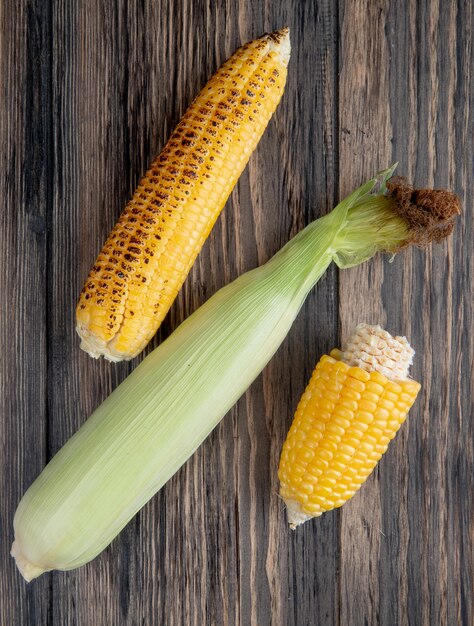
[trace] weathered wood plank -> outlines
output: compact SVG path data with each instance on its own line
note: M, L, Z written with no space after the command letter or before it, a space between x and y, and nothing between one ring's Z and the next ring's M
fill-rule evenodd
M0 368L0 439L2 450L0 456L1 501L0 508L1 532L0 577L0 624L27 624L46 623L49 615L50 582L46 577L34 586L27 586L17 571L9 553L13 538L13 515L22 494L43 467L46 456L45 440L47 435L46 364L47 315L46 311L48 223L47 208L51 191L49 137L51 130L51 110L49 100L50 76L47 59L50 52L49 6L36 7L27 2L3 3L0 7L0 196L0 247L3 256L0 266L0 342L2 349Z
M270 508L258 522L265 523L274 534L268 537L269 547L278 546L279 550L272 556L270 574L277 581L281 591L275 598L281 605L280 613L273 613L271 623L299 626L303 624L337 624L339 611L339 521L337 515L329 514L316 525L308 525L294 532L288 529L284 509L278 497L277 468L282 445L298 402L319 356L335 345L338 333L337 306L337 272L332 266L311 293L286 341L263 374L267 421L272 437L270 441L270 467L265 470L268 460L263 456L256 476L269 471L267 492L271 494ZM315 3L296 3L290 24L293 44L292 63L287 90L287 108L285 112L285 124L280 135L285 151L284 169L273 179L284 186L281 195L284 211L291 215L290 229L284 228L278 221L276 231L278 247L308 223L332 210L337 193L337 130L336 87L338 44L337 13L330 2ZM267 623L262 609L255 624ZM262 209L264 216L273 207L269 200Z
M391 163L391 125L389 99L389 45L385 33L388 2L368 4L358 0L341 7L341 60L339 90L339 123L340 137L339 160L339 189L341 197ZM377 564L383 539L382 518L382 502L376 486L378 471L376 470L362 490L341 509L340 559L341 593L340 624L379 624L379 598L383 590L383 582L378 577ZM358 322L386 325L386 318L380 294L383 278L383 259L375 258L367 264L341 272L339 283L340 302L339 313L342 337L346 338Z
M471 542L473 513L472 503L458 496L463 489L472 489L473 480L465 465L472 461L472 423L472 400L460 390L472 387L472 368L459 368L459 361L472 364L472 313L462 303L472 300L472 261L465 256L468 234L472 232L472 196L467 186L466 171L472 171L472 97L467 82L473 69L472 50L467 33L472 30L472 7L461 3L405 3L405 10L388 4L348 4L343 16L343 42L340 102L342 139L340 157L341 184L352 187L392 161L400 161L399 171L419 185L447 186L461 195L466 210L452 240L431 250L403 253L391 264L381 259L340 275L340 318L344 335L356 321L378 322L397 333L407 334L417 351L413 375L424 387L408 421L364 489L342 510L341 563L343 599L341 614L342 623L419 624L466 624L472 621L472 577L472 557L464 549ZM357 149L365 154L358 168L354 165ZM360 65L346 63L350 59L359 59ZM350 29L358 35L345 37ZM461 119L454 113L459 106Z

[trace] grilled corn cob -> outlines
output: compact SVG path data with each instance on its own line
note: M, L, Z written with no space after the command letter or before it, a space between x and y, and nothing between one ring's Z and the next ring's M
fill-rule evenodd
M77 331L82 340L81 347L93 357L103 356L112 361L128 360L139 354L154 335L174 300L195 259L262 134L282 95L286 79L290 48L288 29L283 29L244 45L213 76L188 109L163 149L146 173L106 242L89 274L77 305Z
M324 355L317 365L297 408L294 420L283 447L279 468L280 494L287 506L288 520L292 528L307 520L343 504L356 493L372 471L402 424L420 389L420 384L407 378L414 352L404 337L393 337L379 327L360 324L343 351L333 350L330 356Z

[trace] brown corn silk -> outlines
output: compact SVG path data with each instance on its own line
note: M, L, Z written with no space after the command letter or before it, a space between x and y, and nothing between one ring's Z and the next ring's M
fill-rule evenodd
M455 194L447 190L441 189L417 189L410 185L405 178L396 176L387 182L388 196L394 200L394 210L398 216L404 219L409 224L410 238L405 245L415 244L423 248L433 242L439 243L451 234L454 228L456 216L461 213L461 202Z

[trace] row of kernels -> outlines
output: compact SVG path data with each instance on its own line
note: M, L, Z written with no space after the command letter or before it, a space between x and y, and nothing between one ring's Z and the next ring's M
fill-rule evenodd
M388 420L398 397L394 392L398 391L396 384L389 387L390 382L381 374L364 372L356 368L350 368L344 387L340 380L334 381L334 368L328 368L328 360L326 356L315 372L316 380L313 384L313 393L306 392L305 396L308 404L313 400L315 391L324 395L313 406L311 419L314 420L316 410L324 408L327 421L330 410L333 414L328 424L318 424L323 427L318 432L318 441L314 443L314 437L310 448L317 450L316 458L311 461L311 455L304 453L304 458L308 463L305 473L301 478L305 495L306 509L314 513L317 507L327 505L326 509L341 505L366 479L386 448L391 437L394 425L399 425L398 414L396 420ZM342 364L341 372L344 376L344 365Z

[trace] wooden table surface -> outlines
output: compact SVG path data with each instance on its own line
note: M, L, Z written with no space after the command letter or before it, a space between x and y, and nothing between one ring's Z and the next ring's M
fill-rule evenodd
M251 625L257 626L474 625L473 582L474 497L473 344L473 80L474 74L473 3L468 0L272 1L126 1L4 0L0 5L0 245L3 257L0 278L1 499L0 626ZM80 350L74 328L75 303L89 267L151 158L157 153L188 104L215 69L242 43L285 25L291 27L292 53L285 95L150 350L222 285L266 260L308 222L328 212L347 193L393 161L416 185L446 187L459 194L465 210L450 241L431 249L408 251L391 260L379 257L355 269L340 272L332 266L309 297L286 340L267 368L190 460L95 561L75 571L50 573L26 585L9 556L14 511L22 494L50 458L141 359L119 365L91 359ZM358 321L383 324L390 332L407 335L417 352L412 375L424 385L411 416L362 490L346 505L290 533L278 495L277 466L281 446L297 402L319 356L336 345Z

